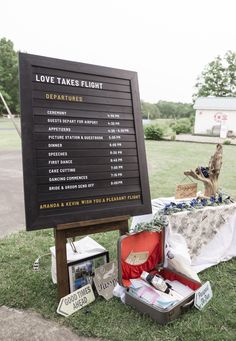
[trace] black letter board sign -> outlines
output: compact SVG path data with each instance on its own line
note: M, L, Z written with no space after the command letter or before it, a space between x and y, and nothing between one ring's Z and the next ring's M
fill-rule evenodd
M23 162L26 221L27 230L54 227L59 224L122 215L137 215L151 212L150 196L141 116L137 74L133 72L98 66L43 57L20 53L19 57L20 71L21 113Z

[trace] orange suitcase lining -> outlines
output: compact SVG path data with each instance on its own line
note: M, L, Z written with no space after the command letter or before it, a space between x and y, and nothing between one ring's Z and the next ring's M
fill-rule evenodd
M122 240L121 249L121 259L122 281L123 286L128 287L131 285L130 279L139 278L142 272L145 271L149 272L156 267L157 264L163 264L163 231L159 232L153 232L145 231L140 233L132 235ZM189 286L192 290L197 290L201 285L200 283L194 282L184 276L173 272L167 268L160 270L162 271L158 273L163 276L164 279L168 279L172 281L177 280L183 284ZM131 252L144 252L149 251L149 256L146 262L139 265L131 265L125 262L125 261Z

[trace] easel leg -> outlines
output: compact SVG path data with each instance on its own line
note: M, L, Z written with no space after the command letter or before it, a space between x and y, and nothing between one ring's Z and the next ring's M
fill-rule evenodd
M65 296L70 293L69 284L68 271L67 264L66 243L65 231L64 230L60 230L54 229L55 233L56 257L57 278L58 296L59 299Z
M114 217L82 222L73 223L69 224L59 225L54 230L55 241L56 249L56 260L57 276L58 296L59 300L70 293L69 278L68 272L67 259L66 246L67 238L71 238L87 234L97 233L110 231L119 230L120 235L125 235L128 231L128 216L124 216L120 217Z
M119 232L120 236L125 235L127 233L128 233L129 228L128 227L128 220L126 220L121 222L120 223L119 228Z

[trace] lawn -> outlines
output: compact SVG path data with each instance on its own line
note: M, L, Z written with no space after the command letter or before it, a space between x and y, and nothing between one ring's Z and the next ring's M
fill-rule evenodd
M0 118L0 150L16 150L21 148L21 140L11 120L7 118ZM15 121L18 127L20 128L20 120L16 117Z
M215 145L211 144L191 143L182 142L152 141L146 141L146 147L148 166L149 179L152 198L167 196L173 196L175 192L176 183L187 183L192 181L184 176L184 170L194 169L198 166L207 166L210 158L215 153ZM223 145L223 163L219 180L219 184L223 191L227 192L232 196L236 198L236 146L230 145ZM198 182L198 190L203 190L203 185Z
M7 117L0 117L0 129L2 128L9 129L13 129L14 127L13 122L12 124L12 120ZM20 127L20 119L19 117L15 117L14 120L16 124Z
M56 286L52 284L50 272L50 257L43 257L40 272L32 272L32 264L38 256L49 252L49 247L54 244L53 230L30 232L21 232L0 240L0 260L1 264L0 271L0 305L35 310L47 318L55 320L59 323L66 325L79 334L90 336L96 336L118 341L128 340L153 341L173 341L201 341L210 340L214 341L231 340L236 340L236 259L218 265L199 274L203 282L209 280L212 286L214 295L212 300L202 312L193 309L176 320L165 326L161 326L152 321L149 317L141 315L128 306L123 305L116 297L109 301L99 298L92 304L66 319L56 314L57 302L57 293ZM152 197L170 196L174 194L176 184L184 180L183 171L201 165L206 165L215 150L215 146L202 144L174 142L164 142L148 141L146 144L150 184ZM236 146L224 146L224 158L220 182L222 188L236 198ZM102 234L97 234L92 237L109 250L111 259L116 258L116 243L118 236L118 232L110 232Z

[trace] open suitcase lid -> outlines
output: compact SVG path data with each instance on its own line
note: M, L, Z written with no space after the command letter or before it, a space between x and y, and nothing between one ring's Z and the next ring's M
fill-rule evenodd
M163 266L164 260L164 237L165 233L164 228L162 231L158 232L143 231L135 234L127 235L121 237L118 241L118 281L121 286L129 287L131 283L129 278L139 278L142 272L147 271L148 272L153 269L157 269ZM136 264L128 264L127 259L131 255L136 253L146 254L147 258L143 263L135 265Z

